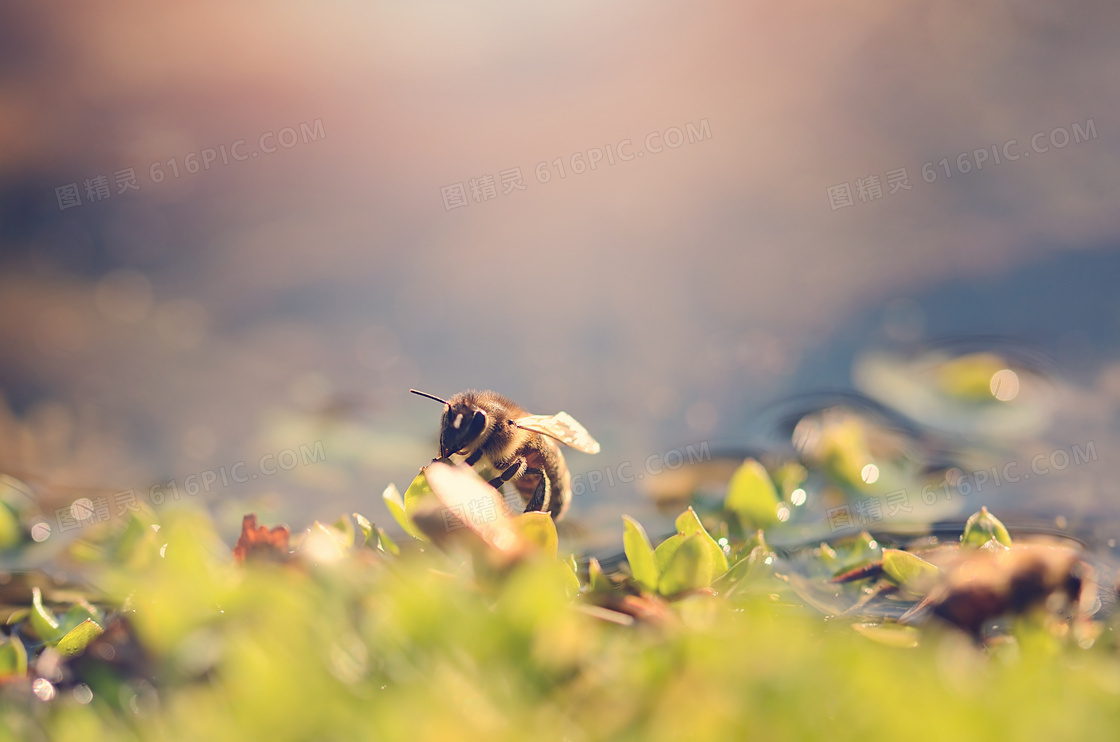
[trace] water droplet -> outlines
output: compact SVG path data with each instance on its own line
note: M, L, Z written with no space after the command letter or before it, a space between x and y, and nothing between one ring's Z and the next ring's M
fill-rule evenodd
M53 699L55 695L55 689L52 683L47 679L40 677L33 682L32 689L34 694L42 701L47 702Z
M990 389L993 396L1000 401L1010 401L1016 398L1019 393L1019 379L1017 374L1013 371L1009 369L1001 369L992 376L990 383Z
M51 528L49 524L43 521L41 521L34 524L31 529L31 535L34 541L39 542L45 541L51 535Z
M73 689L72 694L75 701L82 705L88 704L92 700L93 696L92 690L88 686L83 683L78 683Z

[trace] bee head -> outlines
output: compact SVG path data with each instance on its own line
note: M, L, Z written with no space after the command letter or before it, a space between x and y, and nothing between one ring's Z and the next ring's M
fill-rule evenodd
M463 399L458 394L445 404L441 424L440 447L441 457L447 457L452 454L465 451L481 438L487 427L487 414L468 399Z
M412 393L440 402L444 407L440 431L440 458L446 458L453 454L464 451L482 437L487 427L487 416L471 392L464 392L454 395L449 401L419 390L411 389Z

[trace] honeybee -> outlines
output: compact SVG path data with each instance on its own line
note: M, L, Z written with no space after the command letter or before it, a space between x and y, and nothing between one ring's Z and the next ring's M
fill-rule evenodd
M548 415L532 415L513 401L495 392L466 390L446 400L412 388L410 392L442 403L444 407L440 428L440 459L456 455L465 456L465 463L472 467L481 462L499 474L488 483L499 490L505 482L512 482L526 504L525 511L548 511L556 521L562 518L571 501L571 477L557 441L585 453L597 454L601 447L581 424L565 412Z

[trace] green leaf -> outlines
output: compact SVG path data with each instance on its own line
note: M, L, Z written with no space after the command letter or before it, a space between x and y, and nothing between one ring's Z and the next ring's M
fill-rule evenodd
M678 533L670 537L657 546L654 552L655 565L659 576L664 573L675 553L686 537Z
M50 610L43 606L41 591L35 586L32 590L32 608L30 618L31 626L38 637L47 643L52 643L61 637L58 621Z
M151 561L158 556L158 551L162 543L158 539L157 532L153 530L153 520L143 511L130 513L125 528L119 538L113 551L116 561L126 564L131 567L138 567Z
M342 542L348 548L354 545L356 533L354 525L349 516L344 514L331 526L340 532L342 538Z
M755 459L747 459L732 475L725 500L725 508L735 514L745 529L765 528L778 522L777 511L779 500L774 484L764 467Z
M377 528L378 542L378 548L383 551L396 556L400 556L400 550L398 546L381 527Z
M377 544L377 532L371 521L367 518L359 513L355 512L353 516L363 536L362 546L376 548Z
M795 461L787 461L776 469L773 480L783 499L788 499L793 491L800 487L808 477L808 473L804 466Z
M383 529L374 525L369 519L356 512L352 514L363 536L362 547L366 547L398 556L400 555L399 547Z
M830 544L822 544L822 561L835 573L846 571L869 562L876 562L882 559L882 550L876 539L864 531L856 535L844 538Z
M727 571L728 567L727 559L723 550L707 531L692 507L690 507L679 516L675 523L679 535L686 537L694 535L699 535L703 544L708 548L711 553L712 568L717 576Z
M579 577L567 560L559 559L552 562L559 575L565 591L569 598L574 597L579 594L580 586Z
M739 593L745 593L752 583L761 582L762 577L773 576L773 562L774 554L761 539L759 544L754 546L746 556L740 559L725 573L712 583L713 588L728 598Z
M4 502L0 502L0 551L10 548L19 544L22 539L22 528L18 516L14 510Z
M12 626L22 622L29 618L31 611L31 607L23 607L25 608L14 609L8 616L5 625Z
M526 540L536 545L544 552L552 556L556 556L558 551L558 538L555 523L549 513L538 511L530 511L517 516L513 520L517 529Z
M424 470L421 470L406 490L403 496L403 500L406 513L410 515L415 511L422 501L434 498L434 494Z
M60 636L64 635L89 618L99 623L102 619L101 611L83 599L79 599L66 613L59 622L59 627L58 632Z
M976 402L991 402L994 398L992 387L992 377L1002 369L1007 368L1007 361L992 352L979 352L960 356L945 362L935 369L937 382L945 394L965 401Z
M57 644L56 649L64 656L74 656L84 651L88 644L102 634L104 630L100 625L91 619L87 619L67 633Z
M927 589L938 577L940 572L937 567L911 553L896 549L883 548L883 571L893 580L900 585L920 591Z
M858 633L880 644L897 648L913 648L919 645L920 632L914 627L892 622L882 622L877 624L869 623L859 623L853 624L853 628Z
M605 575L599 562L596 558L591 557L589 563L589 585L591 590L597 592L607 592L612 590L613 586L609 579Z
M17 635L13 635L0 639L0 679L8 677L21 677L27 674L27 655L25 647Z
M700 534L693 534L683 539L673 553L660 577L658 591L665 596L674 596L686 591L706 587L711 584L713 573L712 553Z
M394 484L390 483L383 492L383 498L388 509L400 526L413 538L422 541L429 540L415 525L407 513L406 502ZM424 474L421 470L408 489L407 494L426 489L428 493L432 492Z
M980 511L970 516L966 523L961 540L964 547L980 547L992 539L1009 548L1012 544L1012 540L1004 524L988 511L987 507L982 507Z
M659 571L654 558L654 551L647 535L642 525L629 516L623 514L624 530L624 550L632 574L636 583L643 589L651 592L656 591L659 578Z

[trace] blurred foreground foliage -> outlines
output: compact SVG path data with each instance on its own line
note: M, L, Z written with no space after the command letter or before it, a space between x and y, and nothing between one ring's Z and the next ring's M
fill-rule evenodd
M841 614L825 621L804 586L777 567L780 560L756 526L767 525L780 495L765 468L751 460L735 476L722 508L699 514L690 506L679 515L676 534L654 545L638 521L624 517L619 534L627 560L609 571L593 559L582 568L561 550L549 517L500 513L500 499L471 472L435 464L402 495L393 487L384 495L413 538L398 544L362 515L314 525L291 539L286 528L265 528L248 516L236 551L220 541L207 514L186 508L132 514L127 523L87 529L68 551L82 566L82 593L8 577L6 623L0 648L0 739L131 739L235 740L456 739L660 740L830 737L835 739L1060 738L1109 736L1120 721L1120 666L1111 626L1101 626L1089 641L1039 615L1025 616L987 646L944 624L928 623L922 630L884 618L864 622ZM813 551L821 581L856 567L858 580L836 588L871 595L871 582L894 589L939 568L906 551L885 549L863 533ZM1009 550L1010 538L1002 524L985 510L970 521L961 550ZM476 521L458 516L491 496L495 517Z

